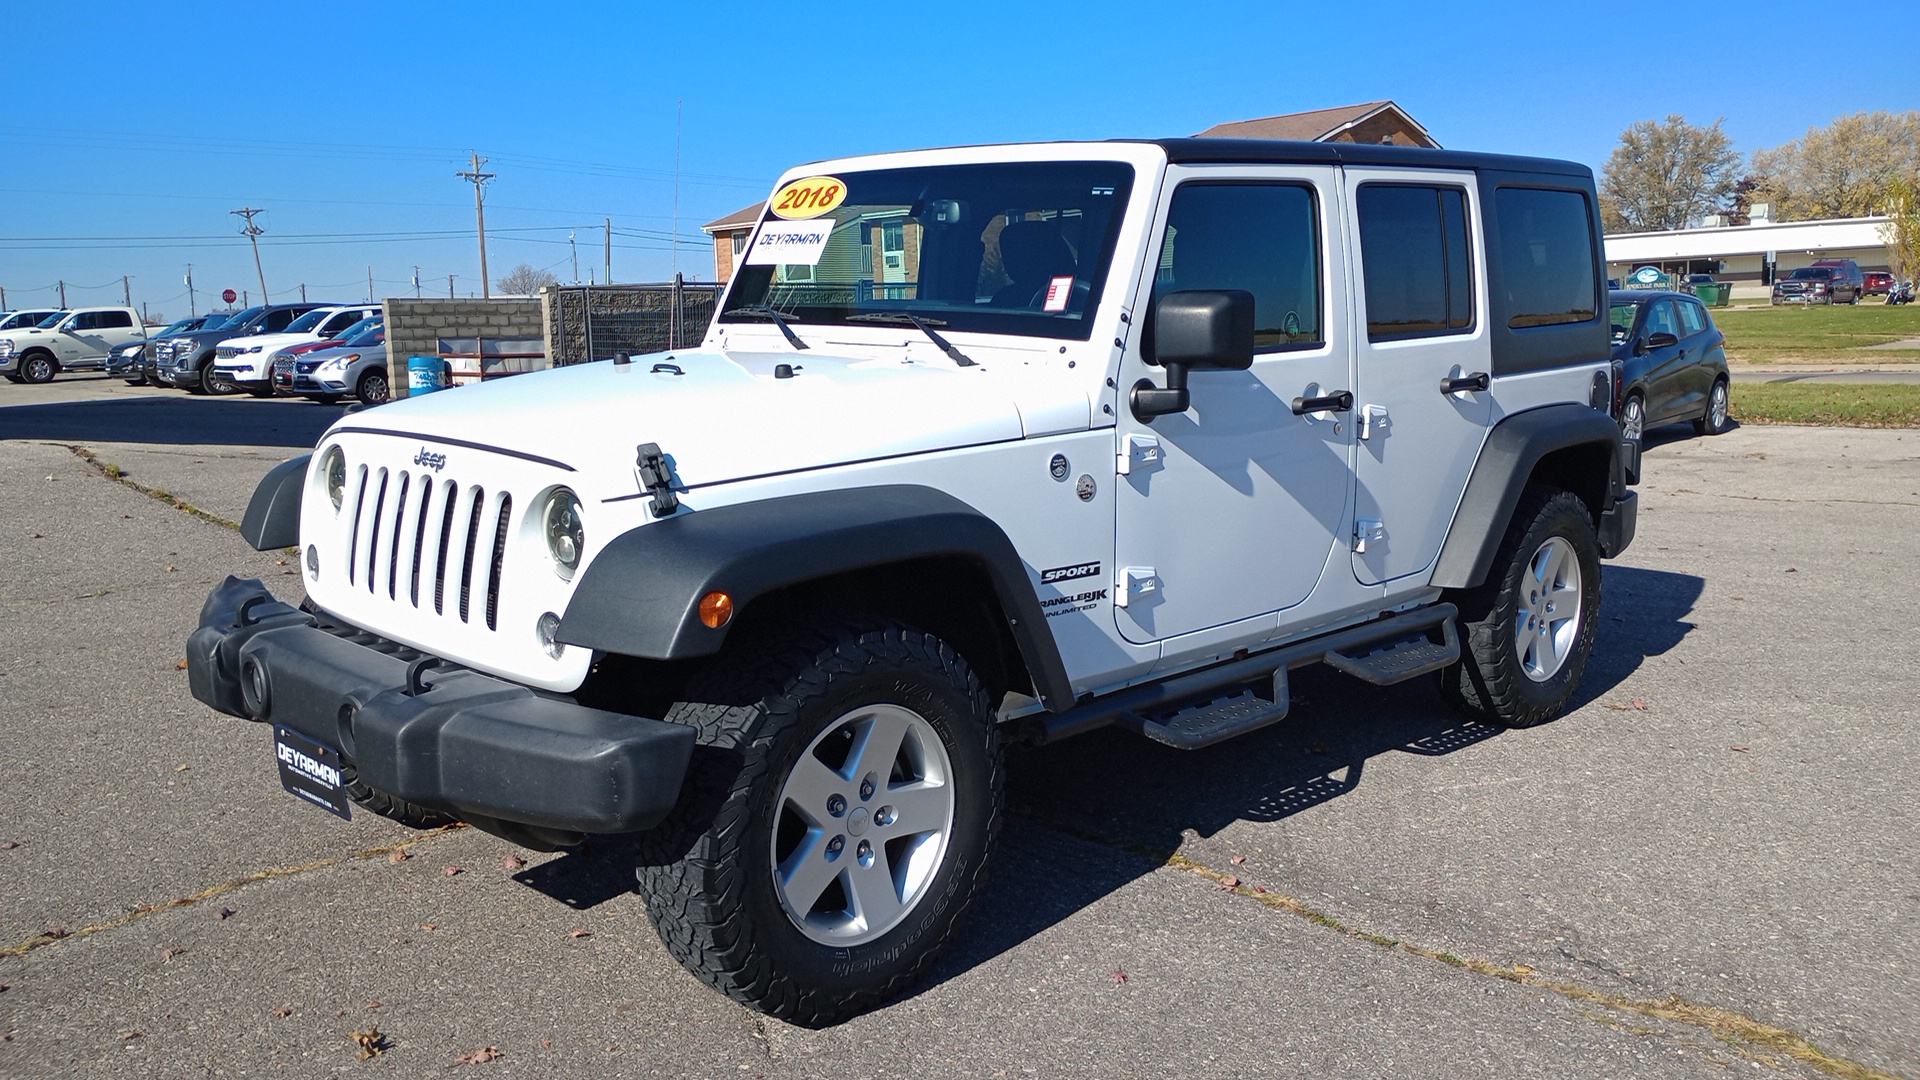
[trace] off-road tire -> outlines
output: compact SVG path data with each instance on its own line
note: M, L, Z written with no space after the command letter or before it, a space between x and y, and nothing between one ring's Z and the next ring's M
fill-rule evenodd
M1730 414L1728 402L1729 387L1726 379L1716 379L1710 391L1703 415L1692 422L1697 435L1710 436L1722 434L1731 429Z
M1440 672L1441 693L1451 706L1476 720L1506 728L1528 728L1556 717L1574 691L1590 655L1599 616L1602 589L1599 548L1589 508L1579 497L1562 489L1530 485L1524 491L1482 586L1452 595L1459 608L1463 656L1460 662ZM1542 682L1526 675L1515 639L1516 625L1532 559L1556 536L1571 546L1580 574L1580 607L1570 649L1556 671Z
M23 356L19 362L19 372L22 381L31 384L42 384L52 381L60 366L51 356L43 352L29 352Z
M794 1024L817 1027L833 1024L881 1004L919 978L954 937L985 881L985 865L1003 814L1003 783L998 730L987 694L964 660L939 638L895 622L865 619L818 630L759 635L756 640L730 642L729 654L692 682L665 719L696 728L698 741L680 803L661 826L640 836L639 878L651 917L668 950L694 974L741 1003ZM774 876L774 848L783 786L814 739L867 705L900 705L930 725L947 754L953 788L951 826L941 861L901 921L872 940L835 948L806 935L782 907Z
M391 390L388 378L384 371L375 370L368 372L361 377L356 385L355 396L363 404L370 406L383 404L390 400Z
M422 830L436 828L453 823L456 819L446 814L411 803L370 787L357 779L357 770L350 766L342 769L345 790L350 800L369 811L395 821L409 828Z

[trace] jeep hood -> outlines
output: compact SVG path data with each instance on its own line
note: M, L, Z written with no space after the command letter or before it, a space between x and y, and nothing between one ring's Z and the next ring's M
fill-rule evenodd
M1087 381L1058 361L992 360L981 350L981 365L963 369L935 352L936 359L854 359L815 351L782 353L691 351L635 357L629 365L596 362L491 381L404 399L344 418L337 427L382 430L445 451L434 442L491 447L558 460L589 477L606 477L610 495L632 493L637 444L656 443L671 458L679 484L691 488L765 475L1087 429L1094 412ZM776 365L793 364L792 377L776 377Z

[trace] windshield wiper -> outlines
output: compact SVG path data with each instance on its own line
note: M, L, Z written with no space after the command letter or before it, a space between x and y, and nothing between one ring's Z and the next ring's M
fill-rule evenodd
M921 318L910 313L873 312L847 316L844 321L898 324L911 324L921 331L960 367L977 366L977 362L968 357L932 327L949 325L945 320Z
M789 325L787 317L766 305L731 308L721 313L726 317L740 317L744 316L764 318L774 322L794 348L804 351L810 347L799 338Z

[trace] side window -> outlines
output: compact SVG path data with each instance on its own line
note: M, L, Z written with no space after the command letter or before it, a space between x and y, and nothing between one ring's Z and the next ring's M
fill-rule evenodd
M1585 322L1597 316L1597 295L1591 215L1585 196L1580 192L1503 186L1495 194L1502 268L1510 305L1509 327L1518 328Z
M276 333L282 331L297 317L299 313L290 309L271 312L266 317L261 331L268 333Z
M1257 352L1312 347L1324 343L1318 209L1313 189L1299 184L1195 182L1184 185L1174 194L1155 287L1155 297L1177 291L1237 289L1252 293L1255 301L1255 345Z
M1662 299L1655 302L1649 312L1645 328L1648 335L1658 332L1670 333L1677 337L1681 336L1673 311L1674 303L1669 300Z
M1683 336L1689 337L1700 333L1704 330L1705 322L1702 309L1694 303L1682 301L1676 303L1679 313L1680 322L1684 330Z
M1360 232L1369 340L1376 341L1470 331L1473 325L1473 278L1464 191L1459 188L1392 184L1366 184L1359 187L1356 204Z
M127 328L133 325L131 315L123 311L108 311L98 313L98 326L102 328Z
M331 337L338 334L349 326L360 320L361 316L360 312L349 311L338 313L327 320L321 330L322 336Z

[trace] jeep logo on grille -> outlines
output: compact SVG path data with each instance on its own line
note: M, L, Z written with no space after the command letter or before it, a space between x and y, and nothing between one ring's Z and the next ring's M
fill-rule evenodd
M447 461L444 454L430 452L423 446L414 459L412 459L412 463L433 469L436 473L442 470Z

